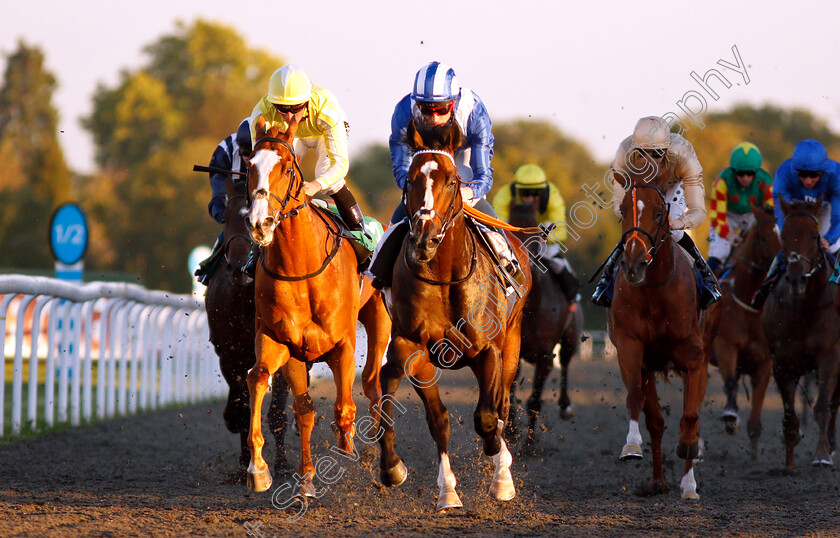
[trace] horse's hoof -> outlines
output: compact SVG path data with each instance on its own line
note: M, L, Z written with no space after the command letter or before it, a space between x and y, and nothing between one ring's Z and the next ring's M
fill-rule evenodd
M401 485L407 479L407 468L401 460L399 463L390 469L381 469L381 480L384 486L395 487Z
M730 410L724 410L721 415L720 419L724 422L725 426L726 432L733 435L738 433L740 429L740 420L738 415L736 411Z
M640 446L636 444L628 443L623 447L622 452L620 458L621 461L625 461L632 460L643 459L643 454L642 450Z
M686 445L681 442L678 442L675 450L678 457L685 460L690 459L694 460L698 457L700 450L699 443L696 443L690 446Z
M257 492L262 492L270 489L272 482L271 474L267 466L264 470L255 469L253 466L249 466L247 480L247 484L250 490Z
M462 508L463 505L459 497L453 489L452 491L448 491L439 496L436 507L436 511L440 512L446 510L458 508Z
M830 455L817 455L811 463L812 466L819 467L819 466L824 467L833 467L833 463L832 459Z
M493 480L489 490L489 493L496 499L502 501L508 501L513 499L516 495L516 491L512 479L506 480Z
M681 496L683 500L699 500L700 496L695 492L687 492L682 494L682 496Z
M573 405L569 405L560 409L560 415L561 419L566 420L573 418L575 410Z
M292 497L299 495L310 498L317 498L317 497L314 485L311 480L307 480L302 482L296 481L295 485L292 492Z

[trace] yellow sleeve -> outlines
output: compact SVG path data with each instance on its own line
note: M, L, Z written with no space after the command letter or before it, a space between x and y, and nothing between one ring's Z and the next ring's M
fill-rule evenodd
M329 164L320 176L315 178L324 190L347 175L349 168L347 129L345 125L344 115L338 105L330 100L327 100L324 106L317 111L317 118L315 124L324 141L324 146Z
M552 243L561 243L567 241L567 224L565 202L557 187L553 183L549 183L549 199L546 211L540 217L541 223L549 222L558 225L550 235L547 242Z
M506 184L500 188L494 196L492 205L498 217L498 219L504 222L509 222L510 214L510 204L512 200L511 189L510 184Z

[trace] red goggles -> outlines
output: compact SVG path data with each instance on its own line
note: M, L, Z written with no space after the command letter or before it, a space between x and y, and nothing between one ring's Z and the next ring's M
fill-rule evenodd
M427 116L434 115L442 116L448 114L453 108L454 101L446 103L418 103L418 108L422 114Z

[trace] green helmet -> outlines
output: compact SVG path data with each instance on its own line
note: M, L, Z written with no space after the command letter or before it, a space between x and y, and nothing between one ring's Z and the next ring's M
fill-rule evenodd
M762 157L758 148L755 144L748 142L743 142L736 145L731 153L730 162L730 167L735 170L756 171L761 167L762 161Z

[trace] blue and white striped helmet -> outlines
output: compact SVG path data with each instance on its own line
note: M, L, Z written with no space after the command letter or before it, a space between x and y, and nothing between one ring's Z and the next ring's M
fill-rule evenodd
M439 102L452 101L458 97L461 89L453 69L448 65L435 61L424 66L417 72L411 97L414 101L427 102Z

